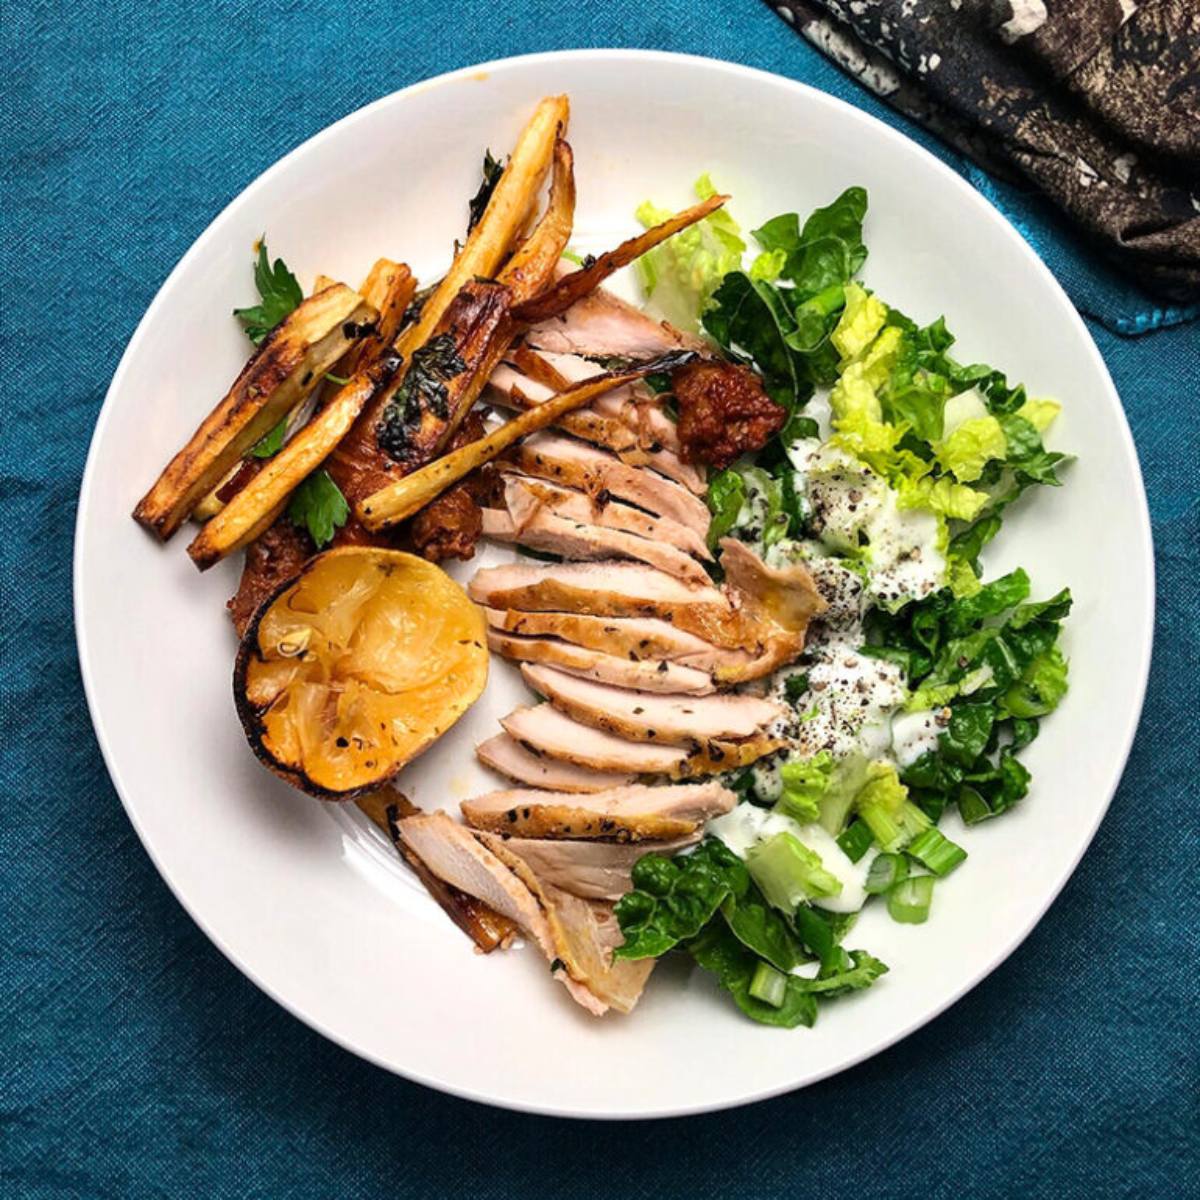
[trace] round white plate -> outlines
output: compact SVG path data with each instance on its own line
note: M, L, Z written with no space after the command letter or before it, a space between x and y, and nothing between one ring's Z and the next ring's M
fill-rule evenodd
M75 600L81 667L99 743L128 814L163 877L205 932L251 979L300 1018L357 1054L417 1081L489 1103L554 1114L613 1117L683 1114L739 1104L808 1084L874 1054L932 1018L993 969L1020 943L1053 900L1088 845L1117 785L1137 723L1151 651L1153 562L1146 504L1132 440L1104 363L1064 293L1018 234L961 179L903 136L846 104L793 82L726 63L657 53L593 51L512 59L447 75L387 97L325 130L263 174L211 224L163 285L122 357L97 425L82 486L76 539ZM307 287L317 271L355 282L379 254L406 260L426 279L446 265L486 148L507 149L537 98L570 92L580 201L576 247L603 249L636 229L632 210L643 198L682 208L698 173L709 170L746 230L781 210L806 213L853 183L869 189L867 283L922 322L946 313L965 361L987 360L1065 405L1051 442L1080 456L1061 491L1040 493L1012 514L988 561L993 571L1024 564L1040 597L1069 583L1077 600L1067 631L1073 689L1026 757L1035 785L1016 813L963 834L971 864L940 885L930 923L908 928L870 911L850 939L892 965L873 990L825 1007L814 1030L778 1031L749 1023L701 976L667 964L633 1015L593 1019L572 1004L532 949L479 957L356 810L325 806L272 779L246 747L231 700L234 637L224 609L240 565L197 574L183 550L187 531L162 548L128 516L161 467L225 390L248 353L230 308L252 302L251 246L262 231ZM484 699L401 780L418 804L454 809L463 796L493 785L470 752L524 692L509 665L496 662Z

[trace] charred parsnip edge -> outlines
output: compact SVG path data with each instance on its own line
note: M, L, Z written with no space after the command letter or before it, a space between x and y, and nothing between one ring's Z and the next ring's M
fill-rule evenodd
M178 452L134 510L133 517L163 540L169 538L207 494L220 484L252 446L309 395L352 343L348 334L357 326L374 322L377 311L348 286L336 284L309 297L272 330L238 376L231 389Z

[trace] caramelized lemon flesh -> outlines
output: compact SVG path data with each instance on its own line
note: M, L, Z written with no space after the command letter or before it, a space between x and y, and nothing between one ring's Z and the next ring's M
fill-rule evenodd
M261 610L243 638L235 674L235 689L243 724L254 751L271 769L308 791L326 798L350 798L387 781L451 727L480 695L487 679L488 656L483 614L445 572L426 560L397 551L347 546L317 556Z

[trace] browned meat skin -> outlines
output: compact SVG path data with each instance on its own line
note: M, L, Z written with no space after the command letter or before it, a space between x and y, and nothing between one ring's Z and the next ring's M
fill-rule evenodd
M784 424L787 412L767 395L758 376L747 367L722 361L700 361L677 368L672 374L673 389L679 411L678 428L683 460L690 463L704 463L717 468L727 467L742 454L760 449Z
M684 837L700 829L708 819L729 812L736 802L735 794L715 781L699 783L652 786L637 785L589 794L568 794L537 789L509 789L491 792L461 803L464 818L473 828L528 837L629 841Z
M227 604L239 639L243 635L258 607L285 582L294 578L314 551L311 539L283 515L262 535L247 548L245 564L238 591Z

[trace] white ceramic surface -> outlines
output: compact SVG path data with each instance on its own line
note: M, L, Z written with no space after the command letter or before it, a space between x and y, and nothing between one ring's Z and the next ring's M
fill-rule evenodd
M725 63L654 53L592 51L506 60L419 84L359 111L313 138L261 176L211 224L164 284L126 350L98 421L81 492L74 571L81 666L98 738L119 794L149 854L183 905L227 956L290 1011L357 1054L413 1079L485 1102L548 1113L605 1117L681 1114L734 1105L805 1085L864 1059L928 1021L999 964L1042 916L1088 845L1117 785L1137 723L1150 654L1153 595L1149 523L1135 451L1112 384L1096 348L1061 289L1017 233L967 184L903 136L846 104L793 82ZM163 549L128 518L136 499L240 368L248 347L229 309L251 301L250 247L262 230L307 286L319 270L354 282L379 253L409 261L426 278L444 266L463 221L484 146L507 148L538 96L569 91L580 198L576 247L603 249L635 229L632 210L644 197L682 208L695 175L708 169L746 229L782 210L810 211L853 183L869 189L867 283L921 321L946 313L965 361L989 360L1066 407L1050 442L1080 455L1061 492L1039 494L1012 515L987 561L993 571L1024 564L1040 597L1068 583L1077 598L1066 636L1073 690L1028 753L1034 789L1016 813L972 831L950 830L971 852L970 864L938 887L934 916L925 927L896 926L877 910L866 914L850 940L888 961L892 972L870 992L825 1007L815 1030L775 1031L746 1022L702 975L660 968L635 1014L596 1021L571 1004L533 950L478 957L359 814L314 802L268 776L246 747L231 700L232 633L224 609L239 567L197 575L179 538ZM495 662L485 697L402 781L420 805L447 807L494 782L474 764L471 748L524 693L510 666Z

